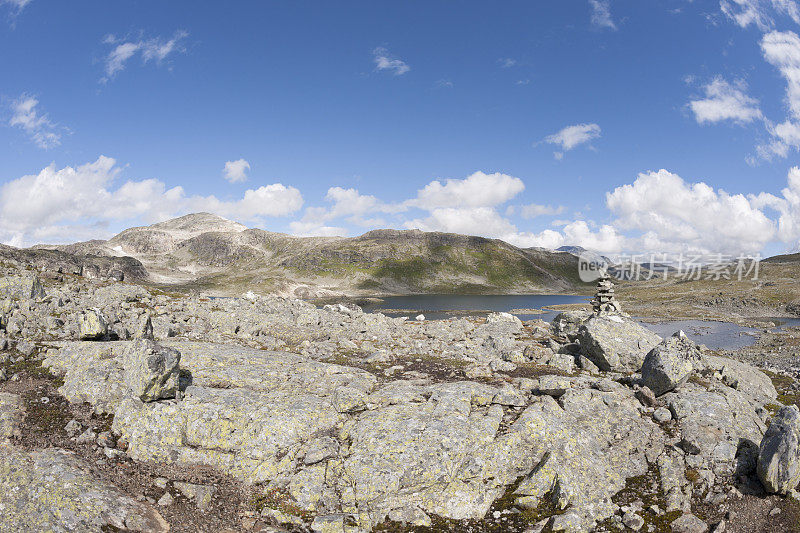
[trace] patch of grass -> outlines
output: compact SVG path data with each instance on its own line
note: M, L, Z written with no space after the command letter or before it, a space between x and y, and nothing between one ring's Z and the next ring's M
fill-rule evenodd
M429 515L431 519L431 526L413 526L397 522L387 521L376 526L373 531L389 533L521 533L526 531L534 524L542 520L565 512L556 508L551 494L545 495L540 506L535 509L519 509L516 503L517 496L515 492L522 478L515 483L507 487L505 493L495 501L486 516L482 519L455 520L435 515ZM493 518L496 512L500 513L499 518Z
M666 499L658 481L658 472L652 466L645 475L628 478L624 489L612 497L612 501L618 505L623 506L639 501L643 502L643 509L640 515L645 523L641 531L652 531L652 533L672 533L671 522L683 515L681 511L665 512L666 506ZM607 530L615 530L614 521L610 518L600 523ZM655 505L661 509L662 513L658 515L650 511L650 507Z
M800 390L794 389L792 388L795 382L793 378L766 370L761 371L770 378L778 394L777 401L784 405L795 405L800 407ZM776 405L773 415L780 407Z
M277 510L289 515L296 516L306 519L311 519L311 513L300 507L291 497L287 491L275 488L262 493L257 493L252 496L249 505L253 510L260 514L265 509L272 509Z

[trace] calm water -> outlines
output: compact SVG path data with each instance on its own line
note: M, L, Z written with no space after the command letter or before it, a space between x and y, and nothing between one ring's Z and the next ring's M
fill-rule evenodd
M429 320L434 320L466 315L481 316L493 312L508 312L525 309L541 309L546 306L587 302L590 298L586 296L562 295L413 295L409 296L385 297L383 301L364 305L363 309L368 312L382 312L390 316L408 316L413 317L421 313ZM733 323L696 320L681 320L655 323L637 319L646 327L663 337L669 336L682 329L691 339L712 349L727 350L736 350L753 344L756 339L754 335L759 329L739 326ZM550 322L558 312L545 310L539 314L521 312L514 312L522 321L538 318ZM771 321L778 327L800 326L800 318L771 318L766 320Z
M413 295L407 296L385 297L382 302L362 306L365 312L382 312L390 316L415 316L421 313L428 319L450 318L460 314L485 315L491 312L509 312L515 309L540 309L545 306L587 302L590 298L586 296L562 295ZM545 310L543 314L515 313L522 321L537 318L550 321L558 312Z
M699 344L704 344L709 348L721 350L737 350L748 346L754 343L756 338L753 334L760 330L753 328L749 328L726 322L694 320L681 320L655 323L639 320L641 324L662 337L667 337L682 329L690 339Z

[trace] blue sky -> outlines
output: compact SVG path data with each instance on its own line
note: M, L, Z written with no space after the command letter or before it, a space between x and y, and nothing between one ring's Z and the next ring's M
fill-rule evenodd
M520 246L581 245L609 253L640 251L663 252L776 253L797 248L800 237L800 170L796 169L800 129L800 7L794 0L567 0L548 2L233 2L223 5L208 2L0 0L0 241L17 245L105 238L126 227L200 210L211 211L254 227L303 235L356 235L378 227L452 231L501 238Z

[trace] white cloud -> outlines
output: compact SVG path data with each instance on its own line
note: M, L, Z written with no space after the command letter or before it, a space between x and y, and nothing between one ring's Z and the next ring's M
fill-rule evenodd
M410 66L403 61L399 59L391 57L387 49L382 47L378 47L373 50L373 59L376 65L375 70L386 70L393 71L393 74L397 76L405 74L410 70Z
M188 32L179 29L170 39L158 37L148 39L130 40L117 39L114 35L107 35L103 42L114 47L107 55L104 62L105 75L100 81L104 83L114 78L116 74L125 69L127 61L139 53L144 64L154 60L160 66L169 55L186 51L181 42L188 36Z
M765 59L779 70L786 81L786 101L790 116L782 123L775 125L767 121L767 128L772 138L770 142L757 147L758 155L764 159L770 159L774 156L786 157L791 148L800 148L800 37L794 32L780 32L774 31L763 36L761 43L762 52Z
M293 235L303 237L322 237L347 236L348 232L345 228L332 226L320 225L314 222L295 221L289 224Z
M220 200L213 196L188 196L182 187L167 188L163 182L153 179L126 182L114 188L114 183L120 172L115 160L102 155L94 162L75 167L56 168L53 163L35 175L24 176L6 183L0 187L0 237L3 241L30 244L42 235L60 235L70 242L78 235L99 237L108 236L105 229L110 221L138 221L153 222L192 212L207 211L243 221L259 221L266 217L277 217L292 214L301 208L303 200L298 189L277 183L246 191L241 199L230 201Z
M613 20L610 11L610 0L589 0L589 3L592 9L591 23L594 25L601 28L607 28L615 30L617 29L616 25Z
M764 117L759 108L759 101L745 94L746 86L742 81L732 84L718 77L704 86L705 98L691 101L689 105L695 116L696 121L700 124L713 123L729 120L741 123L747 123Z
M497 60L498 64L503 68L508 68L512 67L517 64L516 60L512 58L501 58Z
M763 30L769 29L773 22L766 11L766 6L764 2L760 0L721 0L720 4L720 8L724 14L740 27L744 28L752 24Z
M9 5L14 15L18 14L33 0L0 0L0 4Z
M524 190L525 186L521 179L501 173L488 174L478 171L464 179L448 179L443 182L438 180L433 181L418 191L415 199L406 202L407 206L429 209L449 207L493 207L506 202Z
M800 118L800 37L792 31L782 32L774 31L764 35L761 44L762 51L766 60L780 70L787 83L786 100L792 115L796 118Z
M562 213L566 210L564 206L558 206L556 207L549 205L530 204L521 207L521 216L526 219L532 219L540 216L553 215L557 215Z
M800 169L795 166L789 170L787 178L787 187L782 190L782 197L778 197L769 193L762 193L750 196L752 203L759 208L766 207L778 211L779 215L777 226L777 236L779 240L790 245L792 250L797 250L800 244Z
M447 208L437 208L430 211L427 217L410 220L404 224L406 228L414 228L426 231L438 231L493 237L516 233L516 227L508 220L502 217L495 209L488 207L449 207Z
M49 119L47 115L42 113L37 109L39 104L38 99L32 96L23 94L12 103L12 116L9 122L9 126L19 127L28 135L35 144L41 148L47 149L60 145L61 141L61 133L60 128Z
M721 11L736 24L744 29L752 24L763 31L767 31L773 27L775 22L773 14L787 16L800 25L800 7L796 0L720 0Z
M234 161L227 161L224 166L223 173L224 178L231 183L245 182L247 178L247 173L250 169L250 165L249 162L243 159L239 159Z
M634 183L619 187L606 195L607 207L618 217L613 226L620 230L637 230L643 232L651 243L659 243L660 251L694 251L720 253L759 252L775 236L775 224L744 195L731 195L722 190L716 190L704 183L687 184L680 176L664 170L639 174Z
M555 158L559 160L563 158L564 153L584 143L588 142L601 136L601 129L597 124L591 123L584 123L566 127L556 133L549 135L543 141L550 144L560 145L563 151L554 153Z

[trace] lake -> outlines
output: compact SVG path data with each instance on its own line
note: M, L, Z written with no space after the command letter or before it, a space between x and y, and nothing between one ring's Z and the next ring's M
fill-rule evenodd
M483 316L493 312L509 312L513 310L532 309L540 309L545 306L588 302L591 297L570 295L411 295L405 296L384 297L382 301L363 305L364 312L380 312L390 316L407 316L414 317L421 313L428 319L434 320L463 315ZM552 320L558 312L544 310L544 313L513 313L522 320L528 320L538 318L548 321Z
M403 316L414 317L423 313L428 320L433 320L463 316L484 316L492 312L512 312L522 320L541 319L549 322L557 315L558 311L543 310L543 313L526 312L522 310L541 309L546 306L565 304L586 303L590 300L590 296L562 295L412 295L408 296L384 297L381 302L370 303L363 306L365 312L380 312L394 317ZM756 328L749 328L726 322L694 320L686 320L651 322L637 318L641 324L663 337L669 336L679 330L683 330L689 338L712 349L735 350L749 346L755 342ZM770 319L779 327L800 324L800 319Z

